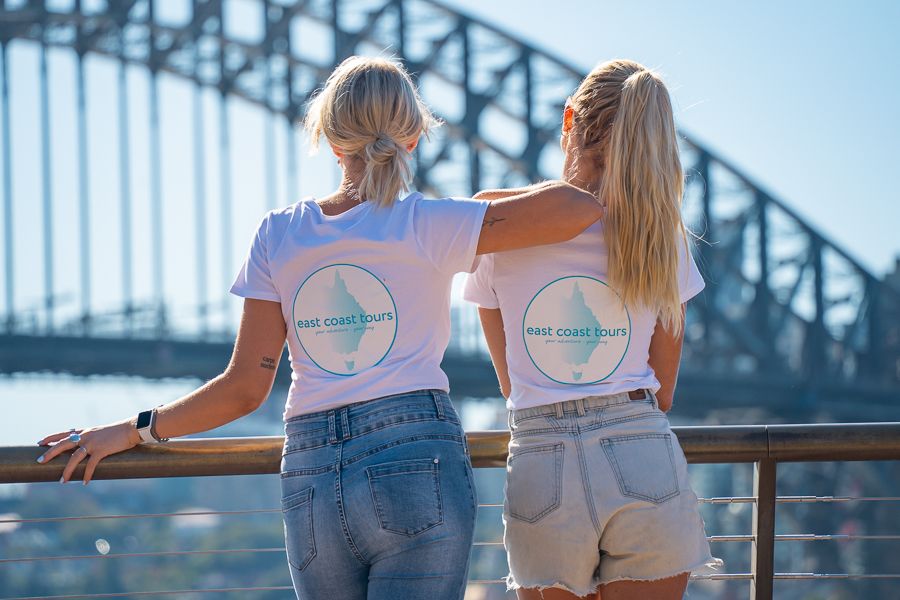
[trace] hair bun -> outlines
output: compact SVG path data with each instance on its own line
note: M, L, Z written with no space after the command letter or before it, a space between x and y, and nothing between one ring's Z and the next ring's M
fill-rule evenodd
M385 134L379 133L365 146L365 150L366 159L377 164L385 164L395 159L401 150L399 144L391 138Z

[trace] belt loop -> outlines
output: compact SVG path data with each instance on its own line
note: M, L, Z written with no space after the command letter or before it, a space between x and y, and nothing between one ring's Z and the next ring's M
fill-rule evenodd
M435 405L437 417L440 420L444 420L445 416L441 392L437 390L432 390L431 392L433 400Z
M346 440L350 439L351 435L349 424L349 416L348 418L349 409L345 408L341 410L341 416L342 434L341 439Z
M561 420L564 416L563 403L561 402L556 402L558 403L554 403L554 406L556 414L556 418Z
M577 398L575 401L576 409L579 416L583 416L585 415L585 411L584 402L583 398Z
M329 443L333 444L337 442L336 432L335 413L333 409L328 412L328 421L329 439Z

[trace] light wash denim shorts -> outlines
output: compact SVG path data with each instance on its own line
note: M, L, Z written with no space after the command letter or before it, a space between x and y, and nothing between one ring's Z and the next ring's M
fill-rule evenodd
M439 390L422 390L357 403L337 409L291 418L286 424L286 438L281 468L282 504L288 561L296 596L302 600L387 600L406 599L461 600L464 594L476 512L476 498L464 431L447 394Z
M592 397L512 411L509 418L511 431L504 510L504 540L509 562L508 589L560 587L581 596L593 593L600 585L619 580L657 580L688 572L709 572L722 563L711 556L696 497L689 485L685 456L653 394L645 390L643 400L630 400L628 393Z

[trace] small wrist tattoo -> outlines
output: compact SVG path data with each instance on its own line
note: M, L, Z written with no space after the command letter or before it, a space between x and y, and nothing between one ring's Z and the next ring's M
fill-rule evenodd
M276 363L275 359L268 357L263 357L261 362L259 366L266 369L275 370L276 368Z
M501 221L505 221L505 218L488 217L484 219L482 227L493 227L493 225Z

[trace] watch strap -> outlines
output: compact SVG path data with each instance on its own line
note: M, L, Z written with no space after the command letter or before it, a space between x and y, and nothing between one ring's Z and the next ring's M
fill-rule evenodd
M142 411L138 416L136 423L137 430L141 438L144 443L152 443L156 441L153 436L151 430L153 419L153 411ZM137 426L144 422L148 423L142 427Z
M168 438L161 438L156 430L156 426L158 414L157 408L152 410L150 425L149 430L150 434L156 443L168 442Z

